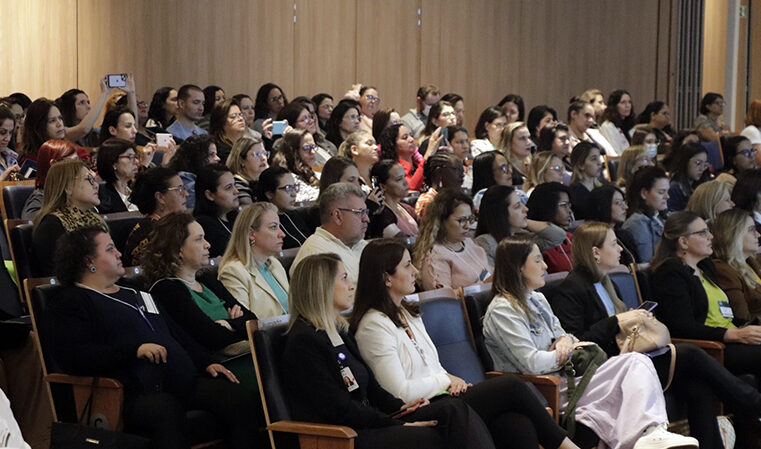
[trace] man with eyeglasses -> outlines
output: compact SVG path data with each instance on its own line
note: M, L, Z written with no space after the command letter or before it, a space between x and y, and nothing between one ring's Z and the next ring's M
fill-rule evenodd
M167 128L167 132L171 133L177 144L194 135L208 134L208 133L197 125L203 116L204 106L204 94L200 87L188 84L181 87L178 92L177 101L177 109L175 113L175 122Z
M321 225L302 245L290 269L290 274L293 275L294 270L301 260L308 256L316 254L334 253L340 256L345 267L350 280L356 285L359 271L359 262L362 251L368 242L363 239L369 223L368 209L365 204L365 194L359 187L353 184L344 182L330 185L321 194L319 198L319 206Z
M401 119L402 123L410 129L415 139L419 138L425 127L430 109L435 104L439 101L441 96L439 88L432 84L427 84L422 86L418 89L416 99L418 108L409 110Z

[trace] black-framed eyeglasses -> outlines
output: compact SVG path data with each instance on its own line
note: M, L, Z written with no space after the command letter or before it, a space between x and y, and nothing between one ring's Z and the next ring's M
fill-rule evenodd
M341 211L351 212L355 214L360 217L367 216L369 216L369 210L366 208L359 209L347 208L336 208Z
M749 158L753 157L755 155L756 151L755 149L746 149L748 150L743 150L738 153L741 154L746 157Z
M274 96L269 99L269 102L275 103L279 101L284 98L282 94L280 95Z
M461 226L468 226L475 222L477 219L475 215L469 215L471 216L467 216L454 219Z
M84 176L86 177L80 178L88 182L93 187L97 185L97 180L94 176L90 175Z

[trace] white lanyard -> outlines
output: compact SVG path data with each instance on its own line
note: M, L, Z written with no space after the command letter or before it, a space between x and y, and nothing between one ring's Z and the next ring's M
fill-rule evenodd
M89 290L132 309L138 312L142 318L151 329L151 330L155 331L155 328L145 314L144 307L137 307L131 304L119 299L94 289L90 287L80 283L75 283L75 285L81 288ZM120 287L133 292L137 297L137 292L133 289L125 287Z

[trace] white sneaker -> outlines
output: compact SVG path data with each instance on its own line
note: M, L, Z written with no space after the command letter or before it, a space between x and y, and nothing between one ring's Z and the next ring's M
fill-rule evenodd
M649 427L644 431L643 436L638 439L633 448L634 449L662 449L690 447L699 447L698 441L694 438L688 437L673 433L667 431L667 423L659 425L654 425Z

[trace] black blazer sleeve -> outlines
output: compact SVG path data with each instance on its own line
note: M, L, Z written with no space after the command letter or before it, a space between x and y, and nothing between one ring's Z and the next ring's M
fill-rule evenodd
M39 224L33 232L33 240L32 244L36 261L37 268L41 271L38 273L33 273L34 276L39 276L52 275L54 272L54 260L55 246L58 238L66 232L60 220L54 215L49 214L41 219Z
M98 208L98 213L105 214L121 212L126 212L127 208L112 183L100 184L98 195L100 200Z
M282 365L285 382L290 391L290 396L297 403L302 405L307 417L313 417L327 423L349 426L356 429L379 428L402 424L402 422L392 418L378 410L352 398L340 379L336 379L338 373L329 340L323 332L316 332L310 327L303 325L298 329L295 324L288 337ZM399 400L399 407L403 404Z
M153 285L150 292L156 301L160 304L172 321L179 325L183 331L207 349L213 351L219 350L242 339L236 332L232 332L210 318L196 305L188 289L179 280L163 279Z
M404 403L403 401L395 397L390 393L381 387L371 370L368 369L370 376L368 388L368 394L370 402L377 405L379 409L388 414L392 414L398 411ZM345 343L352 353L356 355L360 354L358 346L352 334L344 336Z
M699 279L693 274L692 270L677 258L672 258L663 262L652 274L651 281L653 288L653 300L660 304L654 311L658 319L667 325L673 337L684 338L723 341L726 329L708 326L704 324L707 314L707 297ZM710 270L704 274L711 277Z

